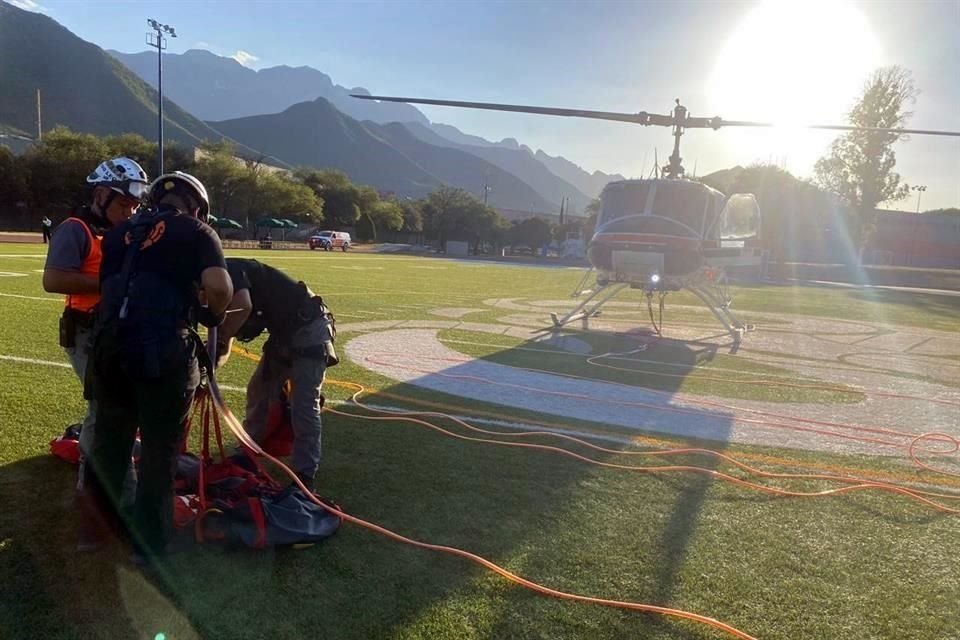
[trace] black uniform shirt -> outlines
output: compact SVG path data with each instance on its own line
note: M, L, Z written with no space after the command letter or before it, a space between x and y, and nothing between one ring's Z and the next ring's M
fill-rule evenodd
M303 324L298 315L311 295L304 283L295 280L276 268L253 259L229 258L227 262L227 268L233 282L235 292L245 289L249 289L252 305L252 309L249 319L239 333L241 337L255 324L266 328L271 335L281 338L288 338Z
M168 205L161 205L157 214L166 214L152 228L141 245L140 254L137 258L136 269L137 273L153 273L167 278L177 289L185 300L193 300L202 273L206 268L215 267L227 268L220 241L213 229L192 216L180 213ZM121 272L127 245L132 227L132 221L127 221L107 232L102 241L101 283L111 276Z

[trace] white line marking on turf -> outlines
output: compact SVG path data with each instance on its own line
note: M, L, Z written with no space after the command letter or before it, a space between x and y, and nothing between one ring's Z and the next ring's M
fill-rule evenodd
M36 359L23 357L4 355L0 355L0 360L7 361L48 366L53 366L71 368L70 363L58 362Z
M0 271L0 277L25 277L30 274L17 272Z
M64 298L60 297L46 297L28 296L16 294L0 293L0 296L24 299L35 300L49 301L62 302Z
M31 364L45 366L51 366L67 368L72 368L69 363L15 356L5 355L0 354L0 361L7 361L27 364ZM245 388L230 385L220 384L219 387L224 390L234 392L245 392Z

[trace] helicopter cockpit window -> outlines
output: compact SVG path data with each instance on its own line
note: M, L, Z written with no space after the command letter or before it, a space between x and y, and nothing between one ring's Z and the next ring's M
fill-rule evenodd
M720 238L724 241L743 241L757 236L759 232L760 214L758 203L752 194L732 194L728 200L720 219Z
M628 216L644 215L648 195L650 187L649 183L643 182L627 182L625 183L612 183L605 188L602 195L602 206L597 225L599 227L609 222Z
M703 233L709 192L697 183L678 181L674 182L662 181L657 183L653 206L651 214L676 221L692 230L699 236Z

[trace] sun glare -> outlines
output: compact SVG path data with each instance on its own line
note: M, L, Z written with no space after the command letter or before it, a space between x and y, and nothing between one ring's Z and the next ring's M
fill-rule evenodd
M753 9L731 34L717 58L707 89L712 113L731 120L755 120L780 124L778 128L725 134L725 141L735 146L742 163L758 160L789 158L788 166L806 172L829 141L829 136L812 136L798 126L805 124L845 124L847 112L858 94L867 75L881 64L880 46L863 13L845 2L816 0L767 0Z

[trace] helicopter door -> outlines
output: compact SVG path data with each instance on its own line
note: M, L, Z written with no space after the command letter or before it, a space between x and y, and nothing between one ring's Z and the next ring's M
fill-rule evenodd
M745 241L759 236L761 218L758 204L753 194L733 194L728 199L719 219L720 228L719 233L721 241L725 246L742 246Z

